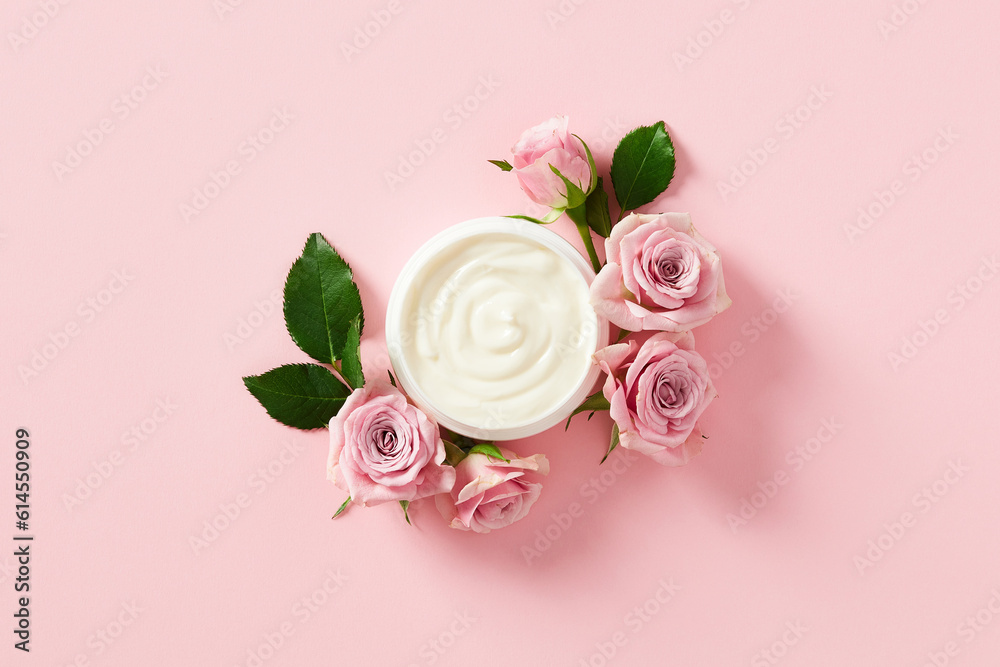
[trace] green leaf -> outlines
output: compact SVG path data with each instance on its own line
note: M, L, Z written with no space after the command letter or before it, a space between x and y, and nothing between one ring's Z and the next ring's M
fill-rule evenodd
M488 160L489 163L493 164L501 169L502 171L507 172L512 171L513 167L510 163L505 160Z
M450 442L459 448L463 451L463 458L468 450L480 443L480 441L458 433L449 430L441 426L440 428L444 442Z
M598 186L596 165L592 153L587 144L579 135L572 135L579 140L584 147L587 157L591 175L590 186L586 193L588 196Z
M602 459L600 463L603 464L618 445L620 440L620 433L619 428L617 422L613 425L609 449Z
M408 525L412 525L412 524L408 515L408 508L410 504L410 501L400 500L399 503L403 511L404 517Z
M254 395L272 418L288 426L306 430L327 427L330 419L338 413L350 391L330 370L314 364L292 364L278 367L261 375L244 377L243 381L250 393Z
M558 208L554 209L551 209L547 215L544 218L540 219L525 215L509 215L504 217L524 220L539 224L550 224L559 218L563 213L565 209Z
M453 467L457 466L466 456L466 452L457 445L450 441L445 439L442 439L446 453L445 463Z
M598 177L593 191L588 195L585 206L587 224L593 231L602 237L609 238L611 230L611 224L608 195L603 186L603 177Z
M558 176L563 182L567 189L566 195L567 201L566 208L569 209L575 208L585 203L587 194L576 184L571 181L562 174L556 166L549 164L550 170Z
M600 390L587 397L585 401L575 409L567 420L566 427L567 430L572 418L578 414L585 412L591 412L591 416L596 411L610 410L610 404L603 394L603 391Z
M394 388L398 386L395 379L391 371L387 371L390 383Z
M360 318L354 318L347 333L347 337L341 359L341 371L344 378L355 390L364 386L365 380L360 359Z
M320 233L314 233L308 239L302 254L290 269L284 288L284 314L287 328L295 343L307 354L318 361L331 364L340 356L346 341L348 329L355 318L359 318L359 331L363 331L364 319L359 291L352 279L352 270Z
M619 343L625 339L629 334L634 333L625 329L621 329L617 337L616 343Z
M468 452L469 455L474 454L483 454L494 459L509 463L509 459L506 458L498 446L492 443L479 443L472 447Z
M662 120L651 126L642 126L632 131L622 139L615 150L610 172L616 197L621 209L620 220L626 213L652 201L667 188L673 176L675 168L674 147Z
M351 502L351 497L349 496L338 509L332 517L332 519L336 519L346 510L348 506Z

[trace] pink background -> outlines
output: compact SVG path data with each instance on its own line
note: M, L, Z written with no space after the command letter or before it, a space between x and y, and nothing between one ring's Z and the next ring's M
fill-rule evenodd
M9 0L0 13L0 284L3 373L0 419L0 609L11 627L14 430L30 429L33 470L32 653L22 655L5 629L0 664L23 665L305 665L995 665L1000 655L1000 454L997 449L998 229L995 198L1000 142L996 3L806 2L366 2L350 6L247 0L220 17L211 0L182 3L100 3ZM616 456L598 468L609 426L606 415L514 445L521 453L545 452L553 466L541 499L527 520L483 537L447 529L430 502L413 506L413 529L389 505L328 520L344 496L324 479L327 433L294 431L269 420L239 378L306 357L291 342L271 298L310 232L322 231L355 267L369 319L363 350L368 373L383 373L382 314L396 273L418 244L443 227L474 216L531 211L513 180L484 161L504 157L523 128L564 112L607 170L613 145L629 127L665 119L677 144L679 171L668 193L646 209L686 211L722 252L734 307L698 332L700 350L714 363L720 395L703 422L710 439L702 456L681 470ZM440 141L395 188L385 178L433 135ZM68 173L56 173L71 148L100 134L100 143ZM226 527L198 554L189 543L213 521ZM187 222L181 209L207 188L213 199ZM718 191L736 168L752 173L733 195ZM367 27L375 35L354 54L341 49ZM24 379L19 369L47 350L39 374ZM761 505L744 524L734 525L744 500ZM862 206L880 214L851 232Z

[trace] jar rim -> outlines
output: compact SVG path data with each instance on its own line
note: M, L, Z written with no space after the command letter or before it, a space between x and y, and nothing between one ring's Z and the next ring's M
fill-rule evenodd
M506 234L535 241L568 261L579 273L588 287L595 277L594 271L582 254L560 235L535 223L523 220L495 216L472 219L451 226L434 235L416 250L401 270L391 291L386 310L385 334L389 357L397 381L413 402L442 426L465 436L487 440L512 440L535 435L569 418L572 412L590 393L600 374L599 366L594 362L574 391L569 393L564 401L528 422L507 427L487 428L466 424L439 410L420 388L409 368L401 342L403 335L403 307L411 285L421 270L438 254L458 242L474 237L495 234ZM609 343L609 325L606 319L595 312L596 325L595 352Z

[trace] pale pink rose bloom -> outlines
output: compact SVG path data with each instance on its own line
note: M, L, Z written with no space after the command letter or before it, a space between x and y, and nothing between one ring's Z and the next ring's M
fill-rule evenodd
M592 177L590 166L583 143L568 132L568 119L564 116L556 116L541 124L527 130L512 148L514 173L524 191L533 202L556 209L567 207L567 185L551 170L550 165L556 167L562 175L586 192L590 189Z
M694 339L691 333L680 335L659 332L640 345L631 340L607 347L595 353L595 359L608 375L602 392L610 404L610 415L620 429L620 446L644 454L661 464L675 466L684 464L701 451L703 437L697 421L717 394L711 380L707 363L694 349Z
M607 262L593 282L591 288L591 300L596 310L614 324L628 331L653 330L676 332L686 331L705 323L733 303L726 293L720 257L715 248L696 231L687 213L668 213L653 215L632 213L615 225L605 243Z
M544 455L537 454L524 459L505 449L500 449L508 463L480 453L470 454L456 466L457 479L450 494L437 496L437 504L440 512L453 528L483 533L509 525L523 518L538 498L543 485L526 479L526 473L549 474L549 464Z
M330 423L330 450L328 459L327 478L350 495L352 502L364 506L402 500L409 501L450 491L455 481L455 469L443 464L446 455L437 424L409 402L402 393L386 382L371 382L353 392Z

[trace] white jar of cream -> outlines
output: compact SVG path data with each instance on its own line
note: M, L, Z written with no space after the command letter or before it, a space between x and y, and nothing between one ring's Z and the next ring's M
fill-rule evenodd
M534 435L566 419L592 389L600 372L591 356L608 342L608 322L597 316L589 302L589 285L595 275L584 257L560 236L534 223L499 217L476 219L450 227L426 242L404 266L392 290L386 314L386 340L393 369L400 384L414 402L446 428L467 436L489 440L507 440Z

